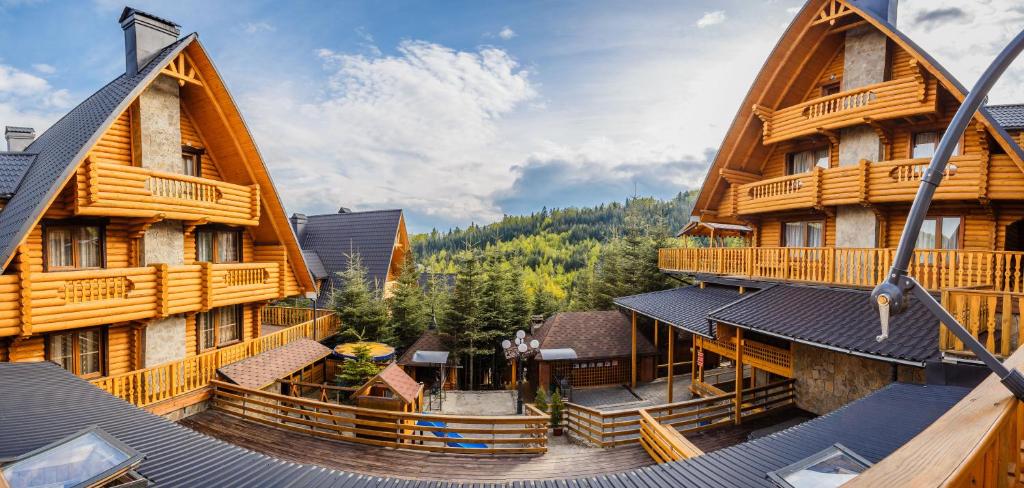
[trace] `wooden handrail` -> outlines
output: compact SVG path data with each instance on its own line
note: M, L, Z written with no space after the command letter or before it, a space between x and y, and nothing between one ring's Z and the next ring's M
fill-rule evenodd
M218 368L274 348L279 347L300 338L310 338L315 339L328 336L337 329L339 322L335 314L325 314L282 330L230 346L182 359L122 374L92 380L91 383L107 392L139 407L146 406L209 386L214 379Z
M1024 412L1019 401L1012 396L995 375L991 375L937 420L900 448L843 486L852 488L886 486L970 487L1020 486L1021 472L1021 446L1024 439ZM1024 366L1024 349L1019 349L1006 360L1006 367L1020 369Z
M639 409L641 437L639 441L641 445L656 462L661 463L676 461L702 455L702 451L679 432L673 428L663 425L656 420L644 409Z

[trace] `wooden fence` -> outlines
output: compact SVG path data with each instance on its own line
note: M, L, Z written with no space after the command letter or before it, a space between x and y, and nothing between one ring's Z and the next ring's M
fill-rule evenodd
M270 393L213 380L215 390L211 408L253 422L317 437L382 447L397 448L422 451L470 454L544 454L547 450L547 425L549 417L544 415L500 416L466 416L436 415L371 409L334 404ZM431 425L420 425L428 421Z
M641 410L660 424L670 427L683 434L701 431L732 423L735 416L735 394L728 394L684 401L650 407L603 411L567 402L566 416L568 430L582 439L601 447L611 447L639 442L641 437ZM753 418L772 410L790 406L795 402L794 380L787 380L743 391L740 411L742 419Z
M214 380L218 368L281 346L300 338L320 339L334 333L339 325L337 315L321 310L315 320L311 310L306 310L306 320L279 331L226 347L178 360L122 374L95 379L92 383L107 392L139 407L146 406L206 387ZM300 317L301 312L283 312L290 313Z

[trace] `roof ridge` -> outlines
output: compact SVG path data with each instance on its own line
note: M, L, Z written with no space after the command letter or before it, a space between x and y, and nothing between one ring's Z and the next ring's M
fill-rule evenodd
M401 212L404 210L400 208L393 209L377 209L357 211L352 211L341 213L332 213L311 215L307 215L307 218L326 217L342 216L347 215L361 214L374 213L397 212Z

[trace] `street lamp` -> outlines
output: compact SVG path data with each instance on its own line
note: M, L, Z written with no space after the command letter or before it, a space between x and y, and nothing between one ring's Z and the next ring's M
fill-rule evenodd
M523 379L516 385L518 390L517 401L517 414L523 414L523 400L525 393L527 366L527 360L538 353L540 344L538 340L534 339L526 342L526 333L522 330L518 330L513 340L503 340L501 345L505 353L505 358L513 362L513 377L519 372L519 377Z

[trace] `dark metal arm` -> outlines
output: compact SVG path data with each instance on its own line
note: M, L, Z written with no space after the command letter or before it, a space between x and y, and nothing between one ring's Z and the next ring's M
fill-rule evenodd
M892 267L885 281L876 286L872 293L872 302L878 306L882 324L882 334L877 338L880 342L888 337L888 319L890 315L898 315L906 309L908 292L912 293L962 341L980 359L996 374L1018 399L1024 400L1024 377L1017 370L1009 370L953 318L923 287L907 274L920 229L927 214L936 189L939 184L956 144L994 84L1024 48L1024 31L1022 31L1004 49L981 76L956 113L943 136L923 177L901 236Z

